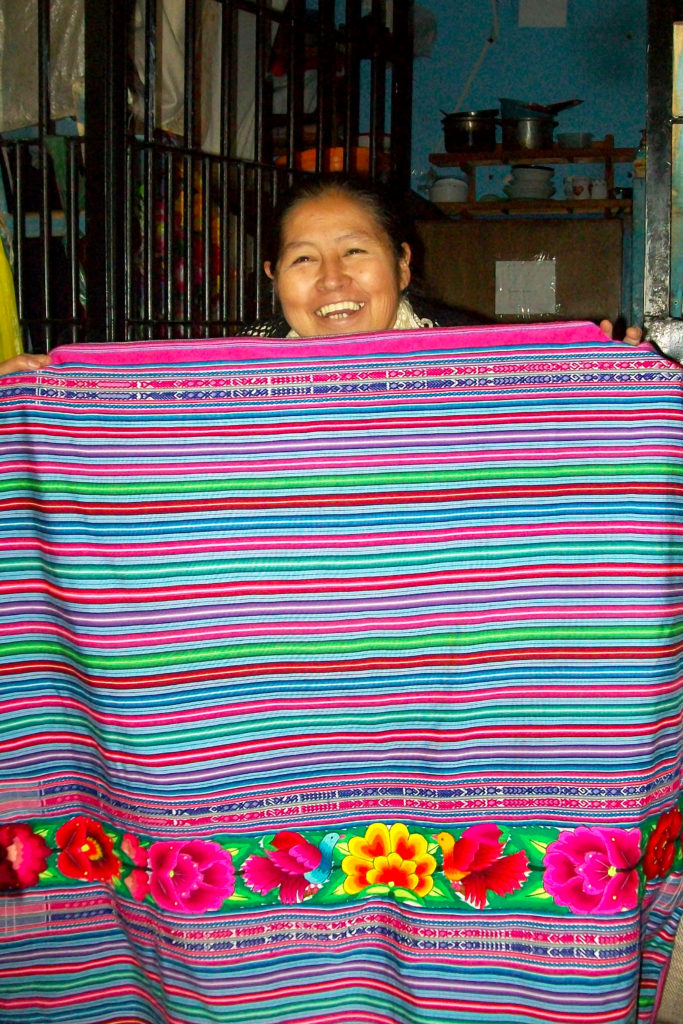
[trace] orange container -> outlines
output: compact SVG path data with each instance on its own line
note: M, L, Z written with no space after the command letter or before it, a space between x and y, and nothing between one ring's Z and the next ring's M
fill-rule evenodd
M323 171L328 172L339 172L343 170L344 162L344 147L332 147L325 150L323 156ZM352 147L351 152L351 158L350 162L351 170L360 174L367 174L369 170L369 149L365 147ZM316 171L316 148L310 148L296 153L294 163L297 170ZM287 162L285 156L280 156L275 161L277 166L286 166Z

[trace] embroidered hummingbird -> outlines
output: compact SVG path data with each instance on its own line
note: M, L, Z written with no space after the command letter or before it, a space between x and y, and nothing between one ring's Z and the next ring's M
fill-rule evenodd
M242 868L242 873L247 885L254 891L264 894L279 887L280 901L285 904L298 903L311 896L327 881L331 873L333 849L341 836L336 832L326 833L319 846L305 839L299 832L283 831L273 836L271 843L274 849L265 851L265 856L254 854L247 858Z
M433 836L441 848L443 856L443 870L451 885L468 902L481 909L486 905L488 890L501 896L510 893L521 887L529 872L527 855L523 850L510 854L504 854L504 844L500 841L501 830L494 824L483 824L467 827L458 840L446 830Z

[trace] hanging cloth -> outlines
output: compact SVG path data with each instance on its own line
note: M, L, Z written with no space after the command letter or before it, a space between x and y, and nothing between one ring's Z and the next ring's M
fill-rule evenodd
M6 360L23 352L22 337L17 311L13 277L11 269L3 246L0 243L0 361Z

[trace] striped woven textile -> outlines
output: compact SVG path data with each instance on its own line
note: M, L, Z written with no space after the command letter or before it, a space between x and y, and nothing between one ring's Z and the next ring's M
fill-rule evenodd
M302 344L257 340L64 347L39 375L16 374L0 383L0 669L3 697L0 713L0 1020L5 1024L618 1024L653 1022L683 901L681 834L682 371L647 347L610 344L593 324L411 331Z

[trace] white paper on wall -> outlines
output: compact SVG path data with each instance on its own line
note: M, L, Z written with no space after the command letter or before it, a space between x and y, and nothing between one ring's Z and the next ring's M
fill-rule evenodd
M519 27L566 27L567 21L567 0L519 0L519 14L518 23Z
M556 314L556 260L546 258L523 261L496 261L495 284L496 291L495 306L496 316L512 315L530 317L542 314Z

